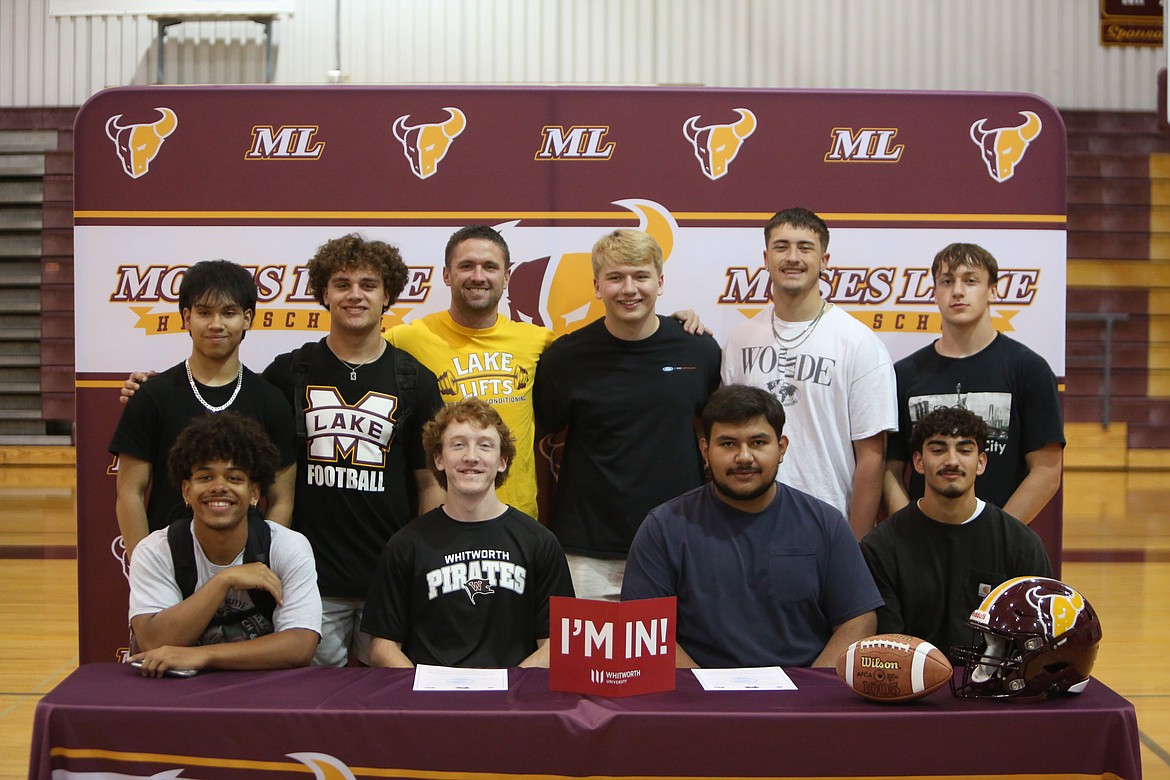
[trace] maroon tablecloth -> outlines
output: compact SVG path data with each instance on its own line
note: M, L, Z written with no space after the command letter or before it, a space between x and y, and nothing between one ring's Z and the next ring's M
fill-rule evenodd
M1029 705L960 701L945 691L909 705L882 705L862 700L841 684L831 670L789 670L798 692L704 692L690 672L679 672L675 691L613 700L549 691L547 670L511 670L507 692L415 693L410 670L310 669L266 672L211 672L189 679L145 679L125 665L83 665L38 703L31 751L30 778L52 780L54 770L145 776L182 768L181 778L283 778L315 769L319 778L376 777L434 778L503 776L808 777L1026 775L1141 778L1137 721L1132 705L1097 680L1082 695Z

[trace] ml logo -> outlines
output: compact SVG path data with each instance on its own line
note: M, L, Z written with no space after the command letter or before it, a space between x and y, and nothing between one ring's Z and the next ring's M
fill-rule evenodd
M302 159L319 159L326 143L315 140L314 136L319 130L319 126L287 126L283 125L278 128L270 126L253 126L251 145L245 156L245 160Z
M893 128L864 128L860 130L838 127L831 130L831 148L824 158L824 162L899 162L905 145L893 143L898 131Z
M542 144L533 159L538 160L609 160L615 147L615 143L605 141L605 135L610 130L609 126L579 126L573 125L566 130L563 126L545 126L542 130Z

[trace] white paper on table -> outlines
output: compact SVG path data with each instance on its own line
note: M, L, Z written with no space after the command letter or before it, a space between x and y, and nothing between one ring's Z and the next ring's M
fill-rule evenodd
M471 691L508 690L508 670L504 668L458 668L421 664L416 669L413 690L418 691Z
M796 686L780 666L771 667L745 668L697 668L692 671L704 689L709 691L716 690L724 691L733 690L797 690Z

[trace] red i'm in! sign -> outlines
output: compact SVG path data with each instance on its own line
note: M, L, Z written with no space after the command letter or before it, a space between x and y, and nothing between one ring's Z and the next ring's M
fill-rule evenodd
M620 697L675 689L675 641L676 597L669 597L616 603L553 596L550 600L550 689L613 697Z

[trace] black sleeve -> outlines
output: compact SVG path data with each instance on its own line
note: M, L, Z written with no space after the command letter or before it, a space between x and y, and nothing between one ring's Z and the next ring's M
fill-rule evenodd
M298 454L293 412L289 402L277 388L268 386L266 396L266 413L265 426L269 437L280 453L280 467L282 468L296 462Z
M534 595L539 600L535 615L536 640L549 637L549 597L554 596L574 597L575 593L566 558L559 543L553 534L540 526L541 533L537 543L536 558L537 572Z
M889 537L880 525L868 533L860 542L861 551L880 594L885 604L877 609L877 633L905 633L905 620L901 612L900 599L897 590L897 577L894 560L884 560L880 550L886 546L881 539Z
M397 533L382 551L364 606L361 630L369 634L405 645L410 633L411 596L410 589L411 572L413 567L411 546L405 537L396 540Z
M418 368L418 382L414 402L414 409L406 433L409 437L407 443L407 462L410 469L415 470L428 468L422 441L422 433L424 425L433 418L444 405L438 386L436 376L431 370L419 363Z
M561 430L569 424L571 413L571 399L565 390L562 381L566 379L561 368L560 351L555 342L542 356L538 364L532 394L534 413L538 430L547 433L553 433Z
M295 408L292 396L291 375L292 353L285 353L276 357L263 371L262 376L282 394L291 408Z

